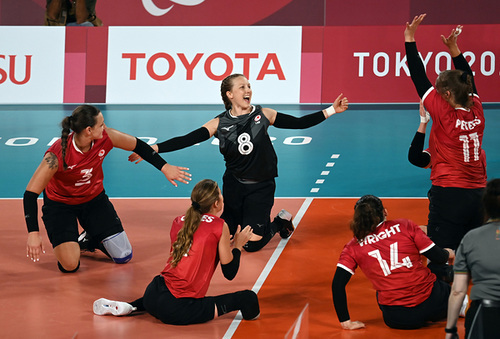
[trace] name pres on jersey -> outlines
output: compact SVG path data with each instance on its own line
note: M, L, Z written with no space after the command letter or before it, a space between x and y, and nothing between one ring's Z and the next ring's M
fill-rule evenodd
M481 124L481 120L477 118L472 121L466 121L458 119L457 118L455 128L460 127L461 130L470 130L474 129L477 125Z

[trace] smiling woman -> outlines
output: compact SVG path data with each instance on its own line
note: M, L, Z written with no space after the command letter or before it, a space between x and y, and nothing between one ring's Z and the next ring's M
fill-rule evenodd
M71 115L64 118L61 123L62 128L61 137L46 152L44 158L27 185L23 200L26 224L28 229L27 255L33 262L38 262L44 250L38 224L37 209L37 197L44 191L43 220L60 269L63 273L72 273L78 270L80 263L80 251L100 249L116 263L125 263L132 259L132 248L118 216L104 189L102 164L105 157L114 146L125 150L138 152L150 163L162 172L173 185L177 186L174 180L187 183L190 175L185 172L186 168L169 165L144 142L132 136L106 126L103 115L96 106L83 105L76 108ZM78 222L85 231L79 238L78 229Z
M219 149L225 160L226 170L223 177L223 192L225 204L222 217L227 223L232 235L236 232L238 225L244 226L250 225L254 232L251 239L245 244L244 249L249 252L254 252L263 248L278 231L282 238L288 238L294 230L291 213L281 210L271 223L270 215L274 202L274 195L276 186L275 179L278 175L276 154L268 133L269 126L273 125L278 128L293 129L303 129L317 125L334 114L344 112L348 106L347 98L340 94L331 106L320 111L298 118L278 112L274 109L251 105L252 89L247 78L241 74L233 74L226 77L221 83L220 92L226 110L199 128L183 136L170 139L153 146L159 153L175 151L205 141L215 135L219 141ZM138 161L139 157L135 153L129 157L129 161Z

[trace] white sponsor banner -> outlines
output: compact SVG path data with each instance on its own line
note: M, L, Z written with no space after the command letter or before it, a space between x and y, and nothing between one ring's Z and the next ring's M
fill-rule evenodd
M9 103L17 104L34 103L63 103L64 66L65 40L65 27L38 27L0 26L0 103L4 104Z
M221 80L226 76L233 73L241 73L247 75L253 89L253 103L299 103L300 94L301 38L302 27L225 27L109 27L107 87L106 103L187 104L222 104L220 93Z

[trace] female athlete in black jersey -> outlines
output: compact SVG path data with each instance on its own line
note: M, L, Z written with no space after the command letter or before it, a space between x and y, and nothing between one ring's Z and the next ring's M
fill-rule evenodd
M160 153L178 150L206 140L215 135L219 140L219 148L225 159L226 169L223 179L223 193L225 205L222 217L227 223L233 235L239 225L250 225L255 233L244 248L250 252L258 251L268 243L275 233L279 232L282 238L288 238L294 230L291 214L284 210L280 211L274 220L270 221L270 214L274 203L275 181L277 174L277 157L267 131L270 125L280 128L293 129L304 129L320 123L334 114L345 111L348 107L348 100L341 93L336 99L332 106L320 111L298 118L278 112L274 109L251 105L252 91L248 78L241 74L232 74L223 80L221 86L221 94L226 110L200 128L185 135L167 140L152 147ZM133 162L139 160L139 155L133 154L128 159Z

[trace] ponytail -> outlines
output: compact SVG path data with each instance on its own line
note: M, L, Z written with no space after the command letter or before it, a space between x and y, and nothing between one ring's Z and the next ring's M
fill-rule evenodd
M183 257L187 256L192 245L194 234L201 223L202 215L209 212L215 202L219 200L220 191L216 182L209 179L204 179L195 185L191 194L191 200L192 204L186 212L183 226L179 231L176 239L172 246L170 266L175 268Z

